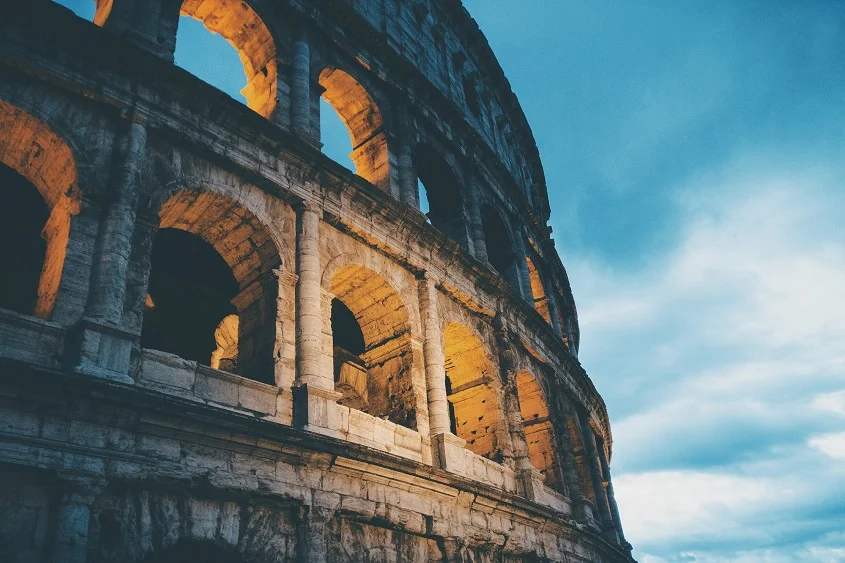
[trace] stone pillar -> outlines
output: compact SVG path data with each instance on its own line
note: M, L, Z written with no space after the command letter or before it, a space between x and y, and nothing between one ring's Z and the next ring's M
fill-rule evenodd
M432 441L432 452L433 464L443 469L451 469L461 464L453 450L463 448L465 441L451 433L448 402L446 390L445 357L443 346L443 335L440 325L436 302L437 290L434 282L430 277L426 276L418 282L421 317L423 321L424 338L423 349L425 367L430 434Z
M58 484L60 497L57 508L55 531L50 562L55 563L84 563L87 558L87 546L91 508L92 505L104 488L104 484L101 480L78 477L61 478Z
M328 548L325 529L326 525L333 516L334 512L327 508L312 506L310 507L301 507L297 525L297 563L329 563L328 556Z
M620 516L613 488L612 481L603 440L599 440L597 446L601 468L607 484L606 491L609 503L610 512L615 525L617 536L621 545L625 546L627 543L622 529Z
M443 554L447 563L463 563L465 550L464 551L465 539L461 537L447 537L442 539L442 546Z
M298 212L297 257L298 278L296 288L296 357L296 381L293 391L294 407L294 425L323 433L333 434L337 422L335 404L340 395L334 391L334 380L332 370L326 369L323 351L323 323L321 278L322 274L319 243L320 211L316 205L307 202Z
M171 62L173 61L181 0L103 0L97 2L97 8L94 17L94 23L115 34L120 36L155 55Z
M128 381L129 359L132 341L138 336L122 328L129 264L139 195L139 173L141 165L146 156L146 127L138 122L132 122L127 133L126 148L121 165L117 184L100 227L98 244L95 253L92 278L85 316L81 324L82 333L77 371L112 379Z
M131 250L134 225L139 195L138 183L140 166L145 157L147 132L144 125L133 121L128 132L126 153L121 166L119 179L114 198L106 213L101 231L98 257L94 265L94 274L93 285L88 305L88 316L112 324L118 324L122 317L126 287L126 277Z
M526 260L527 254L522 235L521 229L517 229L514 233L514 259L516 263L516 272L519 283L519 288L517 289L521 294L523 298L533 305L533 295L530 283L530 277Z
M481 189L476 178L473 175L473 187L472 185L473 196L471 199L471 231L475 258L484 263L489 261L483 227L483 222L481 212Z
M502 417L507 425L508 431L509 453L513 461L513 466L518 478L522 494L530 500L540 503L545 503L544 480L541 472L532 466L525 434L518 393L514 356L507 330L502 319L501 314L497 314L493 321L494 331L497 346L500 374L501 379L504 383L503 390L504 399Z
M411 140L412 133L407 109L403 107L398 111L398 134L397 138L398 144L398 169L400 201L405 204L418 209L419 205L418 193L417 178L413 163Z
M598 514L601 521L602 528L605 533L618 540L612 517L606 492L604 486L603 478L595 436L586 413L579 412L575 418L583 441L596 501Z
M570 499L573 503L574 514L578 521L589 526L595 526L594 519L590 503L583 491L578 473L577 464L571 441L567 431L567 417L571 415L574 419L577 416L562 389L558 387L557 402L561 419L555 426L559 430L555 433L561 457L561 463L564 481Z
M436 300L437 291L434 281L427 276L419 281L419 294L421 314L424 327L424 342L423 346L426 376L430 431L432 436L451 432L448 404L445 382L445 364L442 332L439 321Z
M304 29L299 29L294 39L292 52L291 77L291 123L294 133L314 141L311 120L311 96L310 87L311 83L310 68L310 48L307 33Z

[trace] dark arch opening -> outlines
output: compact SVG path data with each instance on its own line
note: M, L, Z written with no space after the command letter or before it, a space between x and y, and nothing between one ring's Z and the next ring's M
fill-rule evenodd
M490 205L484 205L481 210L482 224L489 262L498 273L514 288L519 288L518 276L514 250L505 224L500 215Z
M338 401L340 404L366 412L368 408L366 385L367 387L367 366L365 361L362 357L366 350L364 336L357 319L350 309L339 299L332 299L331 320L333 343L333 359L334 379L337 389L343 393L343 397Z
M148 293L141 337L141 346L175 354L183 358L210 366L212 354L218 347L215 334L223 319L237 312L231 301L238 292L238 284L227 263L213 247L198 236L180 229L164 228L158 232L153 245Z
M42 238L41 233L49 217L49 210L44 200L34 185L12 168L0 163L0 181L5 199L4 205L0 206L0 261L3 265L0 277L0 307L24 314L31 315L35 309L38 296L39 281L47 250L47 242Z
M466 239L462 208L461 187L454 172L445 159L430 146L426 144L420 144L414 149L413 162L421 188L420 192L421 210L426 212L425 203L427 203L427 216L431 224L447 236L460 243L464 243Z
M174 546L160 553L152 553L144 559L144 563L183 563L191 561L206 563L246 563L245 558L232 547L208 541L188 541L182 540Z

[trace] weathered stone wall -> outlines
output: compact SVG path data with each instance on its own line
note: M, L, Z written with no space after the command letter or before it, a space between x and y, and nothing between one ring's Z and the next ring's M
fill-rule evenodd
M307 9L296 2L192 2L117 0L98 3L97 26L49 2L15 7L0 25L0 162L21 173L63 218L49 220L43 233L56 248L42 270L45 303L30 315L0 309L0 555L12 561L171 561L189 552L246 561L629 561L608 470L612 439L604 404L577 359L577 319L564 272L545 230L539 162L533 162L529 130L508 138L508 128L527 129L498 68L468 16L453 2L369 1L316 3ZM149 293L153 251L161 228L187 232L216 252L236 283L228 365L142 347L155 301ZM179 10L223 35L243 55L249 109L171 64ZM337 297L352 312L363 334L368 412L344 405L334 376L331 301ZM447 230L419 213L416 187L423 144L451 171ZM319 95L338 106L357 143L358 176L319 153ZM510 278L489 265L488 256L497 252L482 229L481 205L501 211L513 267ZM357 26L360 14L374 27Z

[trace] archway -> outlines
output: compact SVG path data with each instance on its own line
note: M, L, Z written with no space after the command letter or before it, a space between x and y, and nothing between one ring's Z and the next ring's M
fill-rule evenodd
M323 70L319 76L319 83L324 89L323 98L331 105L347 128L352 146L350 157L355 166L356 173L382 190L389 191L390 185L389 155L384 120L380 110L372 97L362 85L349 74L337 68L330 67Z
M277 55L276 45L268 28L252 7L244 0L184 0L180 9L180 15L198 20L213 34L218 34L234 48L240 59L246 78L246 84L241 91L251 109L268 119L276 109L278 80ZM207 74L203 77L209 80L212 85L221 86L219 82ZM179 58L180 40L177 32L177 59ZM218 62L211 60L212 66L213 68Z
M547 486L562 492L562 483L558 456L556 451L554 434L545 397L543 392L535 377L529 371L520 371L517 375L516 381L520 408L530 461L533 466L544 474L545 482Z
M432 225L445 235L459 243L465 245L467 237L466 232L466 222L463 217L462 192L460 184L453 170L446 160L429 145L422 143L416 146L413 155L413 161L419 182L421 207L427 203L427 216Z
M402 300L394 288L379 274L357 264L340 266L332 275L330 289L336 302L332 307L333 348L341 354L334 357L336 389L343 394L342 403L409 428L416 429L416 400L411 376L412 362L411 337L409 315Z
M214 192L189 190L177 193L166 201L160 212L160 228L153 245L147 305L142 332L142 346L162 349L196 361L267 383L274 383L273 352L276 335L276 307L278 284L273 272L281 263L278 250L264 227L253 214L228 197Z
M516 255L510 235L506 225L500 214L489 205L483 205L481 209L482 224L489 262L493 267L512 287L518 291L519 285L519 277L516 261Z
M499 403L493 384L494 368L479 338L468 328L457 323L449 323L444 332L444 346L447 393L448 400L452 407L450 414L453 418L453 428L457 436L466 440L466 447L475 453L490 459L497 460L502 455L498 435L500 422Z
M8 103L0 101L0 129L6 133L0 138L0 162L3 166L1 183L6 197L0 232L0 252L5 265L0 300L0 306L46 319L50 317L58 294L70 231L71 217L81 211L76 164L68 144L46 125L28 113Z
M551 317L549 307L549 300L546 294L541 274L530 257L526 257L528 271L533 302L535 308L546 321L551 324Z
M247 563L242 555L232 546L218 542L182 540L175 545L161 552L156 552L149 555L144 559L142 563L183 563L189 561L195 561L205 563Z

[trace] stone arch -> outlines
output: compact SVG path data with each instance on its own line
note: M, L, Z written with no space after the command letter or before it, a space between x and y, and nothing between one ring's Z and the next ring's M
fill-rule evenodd
M515 290L519 291L519 275L515 247L511 231L503 215L490 204L482 204L481 211L482 227L486 245L489 263Z
M390 191L390 169L388 145L384 116L374 99L363 85L351 75L340 69L331 66L323 69L319 74L319 83L324 90L322 96L337 113L348 130L352 146L350 157L354 163L357 174L384 191Z
M446 326L443 334L447 393L447 397L450 404L450 415L453 419L453 430L458 436L466 441L466 447L477 454L490 459L498 460L501 456L503 445L499 443L500 410L498 396L494 387L495 375L495 368L478 336L466 326L450 321Z
M546 321L547 323L551 324L552 320L549 305L549 300L545 290L542 274L530 257L526 257L529 278L532 295L533 304L535 308Z
M38 277L36 297L33 306L21 304L22 312L46 319L50 318L57 298L65 260L72 217L81 211L81 198L79 189L77 164L71 149L65 139L54 132L52 128L29 113L0 99L0 128L5 133L0 140L0 162L21 176L37 190L47 207L47 218L39 233L46 243ZM14 206L14 202L7 201L5 205ZM7 241L18 244L22 241Z
M218 34L229 42L237 52L243 65L247 83L241 92L247 100L247 106L268 119L276 109L278 80L277 47L270 30L250 3L243 0L184 0L181 5L180 15L193 18L201 22L210 32Z
M412 378L413 361L411 320L406 306L396 290L383 276L360 264L347 263L325 271L330 279L328 290L333 298L341 302L358 323L363 340L363 351L356 362L351 358L344 358L335 365L334 346L327 347L326 353L331 355L336 378L336 389L343 394L342 403L409 428L416 430L417 401ZM330 311L324 311L327 332L331 333L332 326ZM333 343L339 340L332 333Z
M563 493L560 464L555 445L555 438L547 402L542 388L532 373L526 370L522 370L517 373L516 379L517 391L530 462L535 468L543 473L546 485Z
M414 166L421 189L425 191L429 206L428 217L432 225L448 237L465 246L467 237L463 206L463 190L457 174L453 166L430 144L422 142L415 146L412 157Z
M160 207L158 237L173 231L181 231L195 236L214 251L230 274L235 286L230 291L225 280L215 287L203 286L221 306L219 311L202 311L203 315L220 316L210 327L206 321L196 329L203 331L203 337L212 347L208 358L188 358L209 364L214 360L221 367L227 367L239 374L266 383L274 383L273 352L276 341L278 282L274 274L281 264L280 252L264 224L240 203L219 192L202 190L181 190L171 195ZM185 283L185 278L167 280L165 275L157 280L156 247L154 240L147 307L142 332L142 346L145 331L154 331L157 302L156 290L171 291L174 286L158 284ZM232 349L233 332L237 334L237 359L221 352ZM226 308L224 298L230 295L231 310ZM226 318L232 314L237 314L237 322ZM197 254L208 253L195 245ZM160 341L149 335L146 341Z
M192 540L181 540L171 547L160 551L151 553L143 559L143 563L182 563L188 561L200 561L204 563L247 563L246 559L233 547L222 542Z

